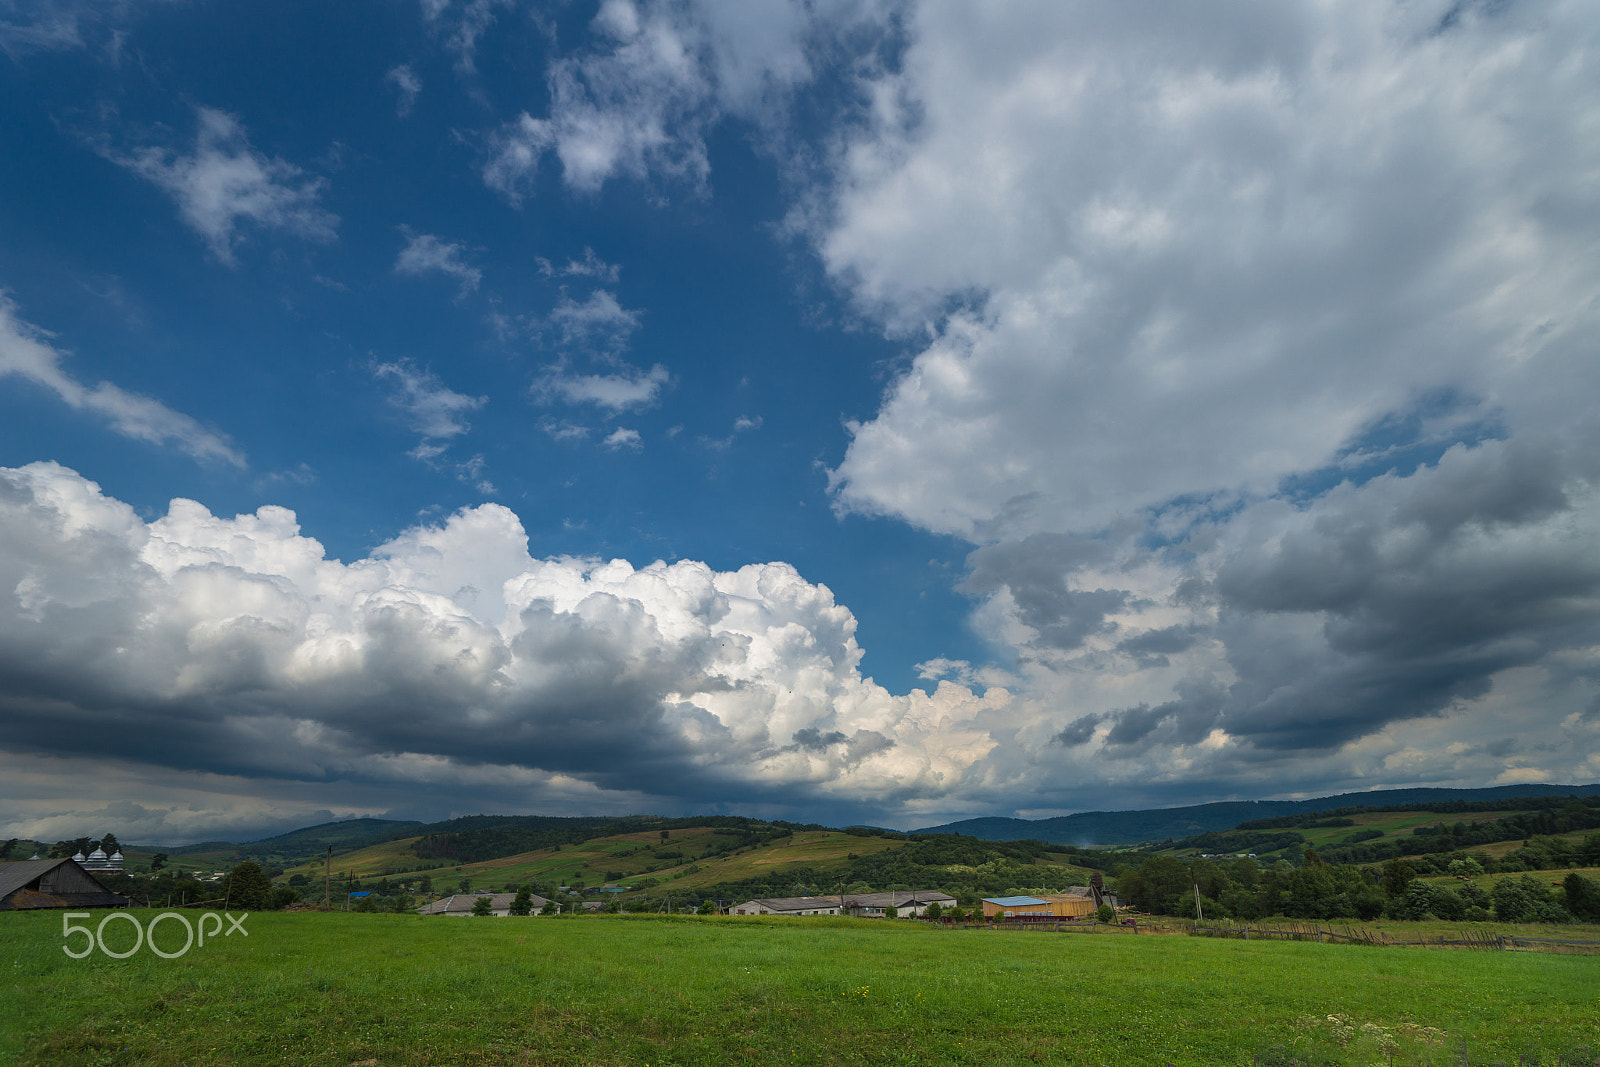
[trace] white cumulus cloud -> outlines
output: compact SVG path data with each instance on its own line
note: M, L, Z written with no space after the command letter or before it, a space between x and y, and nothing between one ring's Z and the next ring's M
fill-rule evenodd
M695 803L741 799L754 803L804 789L820 803L905 803L948 794L994 746L984 722L1010 701L1003 689L981 694L951 684L898 697L862 676L852 613L785 563L760 564L722 573L692 561L636 567L620 560L532 557L518 517L496 504L461 511L442 524L410 530L349 565L329 558L283 507L223 519L194 501L174 500L166 514L149 523L75 473L53 464L36 464L0 474L0 685L8 753L76 755L86 735L121 761L119 774L156 778L199 770L266 782L331 780L385 789L397 783L478 797L550 789L556 775L622 796Z

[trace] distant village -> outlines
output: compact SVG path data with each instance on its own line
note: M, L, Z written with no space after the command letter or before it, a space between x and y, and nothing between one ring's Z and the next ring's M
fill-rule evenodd
M36 853L25 860L0 862L0 911L17 910L126 907L139 905L138 899L109 890L97 877L123 873L124 859L114 843L109 854L100 842L87 854L80 850L69 857L43 858ZM941 918L960 913L958 898L938 890L894 890L890 891L754 898L742 901L704 901L697 909L700 913L745 916L849 916L861 918ZM1071 887L1065 892L1037 896L1019 895L982 898L972 917L1008 921L1054 921L1092 918L1108 907L1114 914L1119 907L1115 894L1101 886L1097 875L1092 885ZM506 917L609 910L605 899L560 902L524 890L520 892L471 891L445 895L412 908L419 916ZM615 898L629 891L630 887L609 883L576 893ZM368 891L345 893L344 908L371 895ZM219 871L209 876L213 880L225 879L227 872Z

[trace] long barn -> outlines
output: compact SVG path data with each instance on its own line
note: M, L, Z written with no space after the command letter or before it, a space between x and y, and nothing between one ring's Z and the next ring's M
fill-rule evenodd
M128 897L109 891L71 858L0 862L0 911L51 908L108 908L126 906L133 902Z

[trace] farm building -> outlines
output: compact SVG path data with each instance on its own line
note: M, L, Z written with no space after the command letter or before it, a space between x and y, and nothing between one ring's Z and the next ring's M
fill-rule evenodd
M931 904L937 903L942 908L951 908L957 905L957 898L936 890L909 891L848 894L844 896L844 905L849 914L862 917L883 917L888 907L894 907L900 917L921 916Z
M472 893L453 895L416 908L417 913L423 915L471 916L478 899L486 897L490 900L490 915L497 917L506 917L510 915L510 909L516 898L516 893ZM531 913L538 913L548 901L540 895L531 895Z
M799 897L754 899L734 906L728 912L734 915L841 915L841 898L837 896L823 897L803 896Z
M0 910L18 910L48 908L107 908L127 906L132 903L130 898L109 891L71 858L0 862Z
M1031 896L1006 896L1008 897L985 898L981 901L985 918L992 918L998 915L1008 918L1019 916L1050 916L1055 915L1051 901Z
M1097 908L1094 898L1086 888L1081 893L1074 888L1063 894L1046 894L1042 896L1021 896L985 898L982 903L985 917L1046 916L1058 918L1086 918L1092 916ZM1103 893L1101 899L1115 907L1116 903L1114 896Z

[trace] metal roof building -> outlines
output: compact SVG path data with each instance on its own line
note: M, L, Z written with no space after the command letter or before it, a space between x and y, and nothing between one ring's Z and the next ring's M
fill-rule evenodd
M433 915L470 916L478 899L487 897L490 901L490 915L498 917L508 917L517 893L472 893L453 895L416 908L418 914ZM547 899L536 894L531 896L532 913L537 913L547 903Z
M804 896L800 897L766 898L753 899L734 906L728 913L735 915L839 915L841 911L841 899L837 896Z

